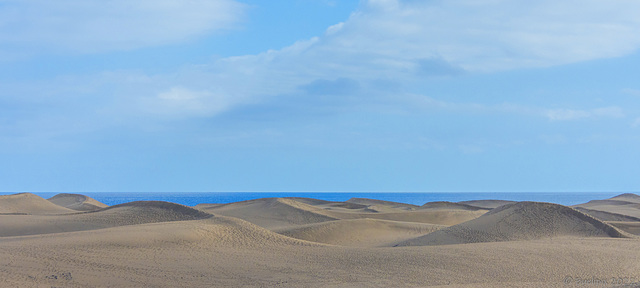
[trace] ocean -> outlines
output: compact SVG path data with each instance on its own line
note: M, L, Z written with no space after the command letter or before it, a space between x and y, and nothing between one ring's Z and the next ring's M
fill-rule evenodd
M113 205L136 201L147 201L151 200L171 202L191 206L203 203L230 203L261 198L282 197L302 197L319 199L331 201L345 201L354 197L375 199L419 205L429 202L438 201L448 201L455 202L471 200L480 200L491 199L521 201L551 202L568 206L587 202L591 200L604 199L623 194L619 192L558 192L554 193L548 192L497 192L487 193L483 192L429 193L374 193L360 192L356 193L346 192L215 192L164 192L160 193L150 192L88 192L81 193L108 205ZM58 193L54 192L36 192L35 194L48 199ZM14 194L12 193L0 193L1 194Z

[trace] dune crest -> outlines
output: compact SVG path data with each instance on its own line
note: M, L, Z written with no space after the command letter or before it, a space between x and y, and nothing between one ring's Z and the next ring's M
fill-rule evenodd
M516 203L516 201L502 200L472 200L470 201L461 201L456 203L458 203L485 209L492 209L505 205L509 204Z
M429 224L410 222L403 222L374 219L352 219L348 220L339 220L305 225L275 232L284 235L298 239L321 243L345 246L368 247L379 247L392 246L397 243L447 227L442 225Z
M609 198L609 200L614 200L630 202L635 203L640 203L640 195L635 194L631 193L625 193L612 197L613 198Z
M486 209L473 206L461 203L450 202L446 201L438 201L434 202L429 202L424 204L419 208L422 209L448 209L465 210L469 211L486 210Z
M264 198L208 207L205 206L197 207L203 211L219 215L234 217L244 220L268 229L274 229L286 227L329 221L338 220L339 219L331 216L323 209L291 199L283 198Z
M57 205L74 210L79 211L92 211L101 209L107 207L108 205L102 203L92 198L85 195L78 194L60 193L48 199L47 200Z
M58 215L3 215L0 219L0 237L20 236L94 230L115 227L154 223L184 221L206 219L214 216L210 214L190 207L172 203L157 201L138 201L117 205L90 212L81 212L70 210L74 213Z
M617 238L630 237L630 235L621 231L616 228L593 217L571 208L557 204L536 202L517 202L519 203L505 205L495 209L476 219L440 230L399 244L399 246L418 246L441 245L471 243L528 240L559 237L612 237Z
M351 203L364 205L369 206L384 206L397 209L410 210L414 210L421 207L417 205L395 202L382 200L363 198L351 198L345 202L347 203Z
M20 194L4 195L0 196L0 214L29 214L36 215L59 214L74 213L75 211L52 203L41 197L31 193L18 193Z
M603 211L590 209L579 207L574 207L574 209L584 213L592 216L602 221L621 221L625 222L629 221L634 222L640 222L640 218L617 213Z
M213 215L197 209L179 204L161 201L135 201L112 206L111 206L95 211L85 213L88 215L92 215L92 213L105 215L108 214L118 214L122 216L127 215L134 215L139 219L147 219L152 221L143 221L144 223L149 222L161 222L178 221L204 219L212 217Z

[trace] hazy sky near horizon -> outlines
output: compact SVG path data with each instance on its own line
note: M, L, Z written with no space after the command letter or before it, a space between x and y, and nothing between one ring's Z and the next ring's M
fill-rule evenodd
M479 0L418 1L414 0L298 0L268 1L246 0L106 0L0 0L0 192L184 191L442 191L640 191L640 17L640 0L547 0L531 1Z

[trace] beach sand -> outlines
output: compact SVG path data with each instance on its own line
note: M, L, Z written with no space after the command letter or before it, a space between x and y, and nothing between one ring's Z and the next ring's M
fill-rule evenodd
M628 194L569 207L548 203L499 201L432 202L421 206L368 199L355 198L345 202L334 202L305 198L268 198L225 204L202 204L192 207L157 201L139 201L109 207L84 195L65 194L46 199L27 193L0 197L0 287L428 287L637 287L640 283L640 220L640 196Z

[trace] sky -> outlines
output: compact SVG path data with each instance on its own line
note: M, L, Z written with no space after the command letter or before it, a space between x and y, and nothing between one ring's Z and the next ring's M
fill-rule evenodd
M315 192L577 192L640 192L640 17L640 0L446 0L293 0L271 1L243 0L0 0L0 192L212 192L216 191Z

